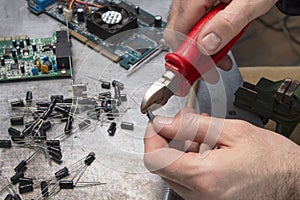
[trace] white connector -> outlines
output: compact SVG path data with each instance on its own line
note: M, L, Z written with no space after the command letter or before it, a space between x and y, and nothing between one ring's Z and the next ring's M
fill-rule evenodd
M63 10L64 15L65 19L69 22L71 21L73 17L73 13L71 9L70 11L69 9L65 7Z

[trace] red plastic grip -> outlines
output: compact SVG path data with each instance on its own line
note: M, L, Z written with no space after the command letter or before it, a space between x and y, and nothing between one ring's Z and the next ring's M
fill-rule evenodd
M178 96L186 96L190 88L196 80L200 78L202 74L206 73L209 70L224 57L241 36L245 30L247 26L236 36L222 49L218 53L211 56L203 55L197 46L197 40L198 34L205 24L214 17L217 13L225 8L229 4L220 3L215 7L202 18L195 26L181 45L176 52L170 53L165 56L165 66L167 70L173 71L176 75L176 79L178 80L176 89L178 90L173 92Z

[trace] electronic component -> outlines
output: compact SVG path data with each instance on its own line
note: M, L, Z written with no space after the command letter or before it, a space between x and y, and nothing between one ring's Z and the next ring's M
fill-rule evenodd
M55 2L55 0L27 0L28 4L28 6L29 10L36 14L40 14L45 8Z
M105 1L86 0L85 3L92 12L86 12L86 6L78 2L74 1L71 7L69 2L62 1L58 1L47 7L44 12L64 24L67 24L66 19L67 18L69 28L72 29L70 35L111 60L118 63L127 70L132 65L136 63L150 53L160 45L159 42L163 37L163 30L166 26L166 23L160 18L156 17L137 6L128 2L115 0ZM143 33L147 31L153 33L152 38L148 37ZM28 4L29 10L30 8L30 4Z
M57 78L64 78L72 76L72 66L71 43L66 31L58 31L54 33L52 38L30 38L27 36L18 36L14 38L8 37L0 41L0 56L1 60L0 77L0 82L6 82L28 80L50 79ZM55 54L53 49L55 45Z
M109 127L107 131L109 134L109 136L114 136L114 135L116 131L116 123L114 122L112 122Z
M10 118L10 122L12 126L24 125L24 117L12 117L14 118Z
M134 124L129 122L126 122L122 121L121 124L121 129L130 130L134 130Z

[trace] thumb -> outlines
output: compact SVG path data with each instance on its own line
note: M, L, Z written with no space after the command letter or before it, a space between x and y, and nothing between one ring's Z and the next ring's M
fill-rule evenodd
M250 21L268 11L272 6L274 1L263 1L259 0L251 1L242 1L232 0L226 8L217 14L209 21L207 23L199 33L197 42L198 46L205 54L212 55L218 52L238 34Z

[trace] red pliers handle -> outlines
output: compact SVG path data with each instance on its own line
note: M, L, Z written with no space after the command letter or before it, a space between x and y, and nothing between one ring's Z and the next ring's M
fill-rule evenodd
M198 79L205 73L213 67L224 57L241 36L245 30L247 26L237 35L222 49L219 52L212 56L203 55L197 46L197 38L200 31L206 23L212 19L217 13L225 8L229 4L220 3L206 14L195 26L181 45L176 52L167 54L165 58L166 63L165 64L166 69L171 71L176 74L176 80L177 80L175 88L177 89L171 91L177 96L186 96L191 86Z

